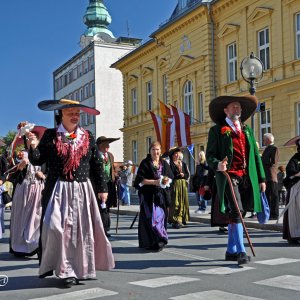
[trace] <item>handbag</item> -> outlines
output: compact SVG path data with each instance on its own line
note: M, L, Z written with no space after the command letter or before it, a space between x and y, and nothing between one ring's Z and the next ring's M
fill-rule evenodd
M261 197L262 208L262 212L257 212L257 217L258 221L260 224L264 224L267 223L270 217L270 210L269 206L265 192L261 192Z
M4 191L1 196L2 196L2 201L4 205L5 205L9 203L13 200L12 199L8 193L7 191Z

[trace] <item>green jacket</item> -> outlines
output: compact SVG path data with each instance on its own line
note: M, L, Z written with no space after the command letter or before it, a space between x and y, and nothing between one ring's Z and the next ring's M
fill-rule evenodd
M222 173L217 171L218 163L224 159L227 155L228 161L227 169L229 170L230 168L233 156L233 145L230 133L221 134L221 129L223 126L217 124L210 129L208 137L206 156L209 166L214 170L216 175L217 193L220 200L220 210L224 213L226 209L224 202L224 195L226 183L226 177ZM252 129L248 125L243 125L243 130L246 136L246 140L248 152L249 160L247 163L247 173L250 179L253 191L254 199L254 206L253 208L254 212L260 212L262 211L260 195L260 186L258 184L265 181L265 175L259 151L258 150ZM223 125L229 127L229 125Z

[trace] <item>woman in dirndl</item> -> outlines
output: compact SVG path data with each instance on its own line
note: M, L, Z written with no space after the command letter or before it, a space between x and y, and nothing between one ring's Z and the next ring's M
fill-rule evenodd
M11 212L10 227L10 253L11 253L18 257L32 256L38 253L39 247L41 213L41 202L42 192L44 188L46 166L33 166L28 159L28 150L30 146L29 140L24 137L26 136L20 136L16 141L15 145L24 143L25 149L22 153L22 159L16 166L15 178L17 183L13 197ZM30 134L35 138L37 145L46 128L41 126L34 126ZM19 131L27 122L23 122L18 125Z
M84 105L77 101L62 99L60 100L46 100L39 103L39 108L43 110L59 110L60 121L58 128L48 129L37 146L30 132L28 136L31 142L31 147L29 158L33 165L40 165L47 162L48 173L42 200L41 246L39 274L41 278L52 275L54 270L55 275L64 281L65 287L70 287L74 284L78 284L79 280L88 279L96 277L96 270L109 270L115 267L111 245L105 234L98 207L96 194L99 201L107 201L107 185L103 178L103 169L95 143L93 135L79 125L80 117L80 109L86 113L96 115L101 114L98 110ZM96 195L91 183L90 173L95 183Z
M139 166L134 185L138 192L140 203L140 207L138 231L139 248L156 251L161 251L168 242L167 227L167 218L170 199L170 184L173 178L173 174L167 162L161 158L161 144L158 142L153 142L150 146L149 153L146 158L142 160Z
M170 166L174 176L174 181L172 187L171 200L169 216L169 223L171 223L173 228L180 229L184 225L186 225L190 218L189 211L188 189L188 185L187 181L189 177L189 172L186 164L182 161L179 158L181 151L181 147L175 147L169 151L170 161Z

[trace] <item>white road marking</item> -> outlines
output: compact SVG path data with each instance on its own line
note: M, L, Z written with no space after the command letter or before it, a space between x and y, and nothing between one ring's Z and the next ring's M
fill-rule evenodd
M283 258L279 258L275 259L259 261L255 261L255 263L269 265L278 265L290 263L299 262L300 260L300 259Z
M188 294L180 296L173 297L168 299L177 300L187 300L185 299L194 300L208 300L206 299L213 300L221 300L219 299L226 300L264 300L260 298L257 298L241 295L229 293L217 290L209 290L211 291L206 291Z
M287 275L283 275L283 276L276 277L254 282L256 284L269 286L286 289L295 290L300 291L300 276Z
M87 289L79 291L75 291L73 292L55 295L39 298L33 298L29 300L71 300L78 299L85 300L99 298L109 296L117 295L119 293L99 288L90 288L92 289Z
M151 288L155 288L165 286L177 284L180 284L188 282L197 281L201 279L195 278L186 277L178 276L170 276L168 277L164 277L151 279L138 281L132 282L130 282L130 284L142 286Z
M234 273L239 272L241 272L251 270L256 268L246 266L242 268L237 266L227 267L221 267L212 269L208 269L200 271L198 271L199 273L215 275L225 275Z

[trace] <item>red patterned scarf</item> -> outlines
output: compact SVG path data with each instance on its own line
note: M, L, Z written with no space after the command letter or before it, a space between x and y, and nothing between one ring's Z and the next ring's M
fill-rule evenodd
M66 139L64 133L57 132L55 142L56 148L58 152L58 155L62 158L64 166L63 170L63 174L69 179L73 179L72 172L76 170L79 167L81 158L87 154L89 147L89 133L82 128L81 129L84 133L83 135L79 135L77 142L71 141Z

